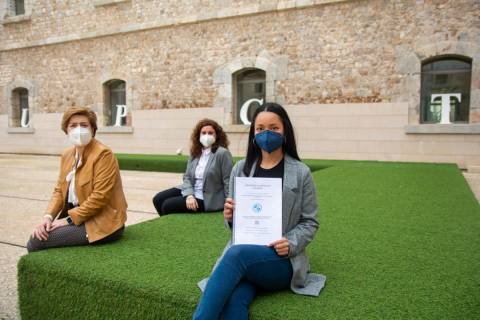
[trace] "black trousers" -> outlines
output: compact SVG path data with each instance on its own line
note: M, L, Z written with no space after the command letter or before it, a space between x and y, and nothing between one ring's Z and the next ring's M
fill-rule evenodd
M159 192L153 199L153 203L156 209L158 214L161 216L173 213L182 213L205 212L204 201L200 199L196 199L198 204L198 208L197 211L190 210L186 206L186 197L183 197L180 189L176 188L172 188Z

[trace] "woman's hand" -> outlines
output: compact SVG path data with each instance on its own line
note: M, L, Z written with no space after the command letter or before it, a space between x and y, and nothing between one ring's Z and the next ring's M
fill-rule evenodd
M231 223L232 223L233 218L234 200L231 198L226 198L226 200L224 204L224 212L223 210L225 220L226 220Z
M48 233L51 231L52 219L47 217L44 217L43 222L36 227L33 232L33 236L38 239L38 240L43 241L48 239Z
M269 247L273 247L276 251L279 256L287 256L289 252L289 244L288 239L284 238L282 238L273 242L268 245Z
M51 225L51 231L52 231L60 227L68 225L66 218L62 218L64 219L58 219L54 221Z
M192 195L188 195L186 199L186 207L191 210L193 211L197 211L198 207L198 204L194 196Z

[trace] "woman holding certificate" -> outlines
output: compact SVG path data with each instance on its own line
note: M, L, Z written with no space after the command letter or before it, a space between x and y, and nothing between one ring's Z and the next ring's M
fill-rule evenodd
M325 276L309 273L310 268L305 248L313 239L318 228L316 191L309 168L301 162L297 153L293 127L284 108L276 103L264 103L254 114L249 133L249 141L246 159L239 161L232 170L228 197L224 205L224 215L227 226L235 231L237 220L233 218L241 213L234 211L241 206L233 198L239 195L240 190L235 190L236 181L246 177L261 178L273 178L282 179L279 199L282 203L278 220L281 220L281 234L279 238L265 245L228 243L207 282L202 280L199 285L204 292L192 319L248 319L248 309L258 291L272 291L289 289L298 294L318 296L325 283ZM252 206L250 216L256 217L264 207L274 208L274 204L258 202ZM243 184L242 187L262 188L269 185L252 183ZM252 218L256 226L266 220ZM260 193L257 198L267 198L264 193ZM249 230L263 230L260 228L253 228Z
M232 156L228 149L229 142L226 134L218 123L210 119L203 119L198 122L191 135L191 145L190 156L184 176L182 185L159 192L153 199L153 203L157 211L160 216L172 213L193 212L218 211L222 209L226 198L228 194L228 188L231 170L233 165Z

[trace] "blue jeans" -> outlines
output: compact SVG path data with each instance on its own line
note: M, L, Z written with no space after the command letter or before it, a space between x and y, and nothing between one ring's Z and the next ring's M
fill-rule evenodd
M248 319L248 309L256 294L256 289L271 291L289 288L292 275L292 267L288 258L278 256L273 248L256 245L234 245L228 249L224 256L211 275L192 319Z

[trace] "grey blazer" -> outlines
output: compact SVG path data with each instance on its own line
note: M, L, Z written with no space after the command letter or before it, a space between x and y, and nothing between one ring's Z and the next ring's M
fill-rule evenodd
M282 230L283 236L287 238L289 242L289 258L291 262L293 273L291 284L291 290L296 293L305 295L318 296L326 281L326 277L319 274L310 273L310 267L308 258L305 251L306 246L312 241L319 226L316 216L318 207L317 208L316 190L310 170L305 164L285 154L282 202ZM231 174L229 193L229 197L234 198L235 190L235 177L244 177L243 168L246 160L241 160L234 167ZM232 245L230 240L226 246L221 257L217 261L216 266L230 246ZM208 278L199 282L198 286L204 290ZM256 162L250 172L249 176L253 176L256 165ZM229 228L231 227L225 220L225 225Z
M207 162L203 178L203 191L205 210L208 211L214 211L223 210L223 206L228 193L230 174L233 164L232 154L226 149L219 146L215 153L212 152ZM183 183L180 187L183 196L194 195L194 183L195 171L200 157L194 158L190 157L188 161L187 168L183 178Z

